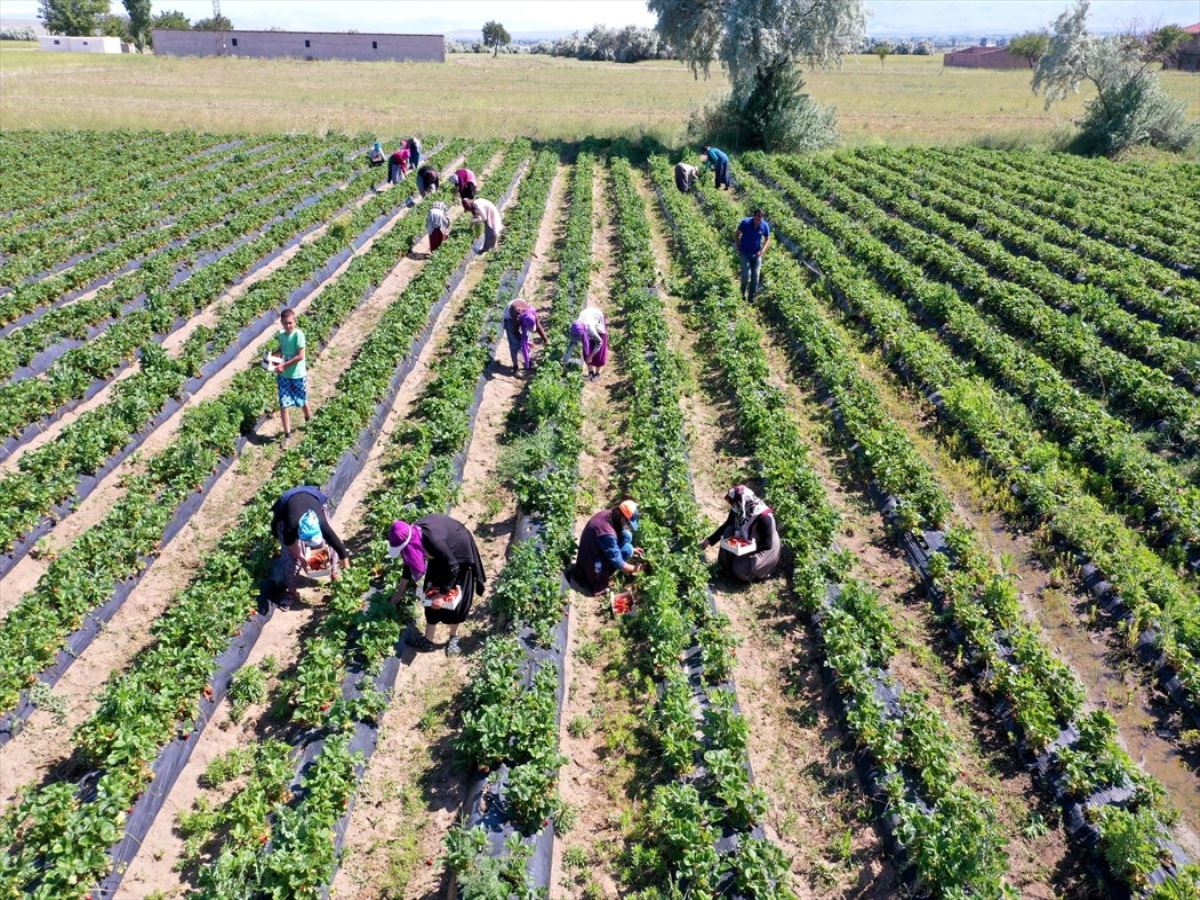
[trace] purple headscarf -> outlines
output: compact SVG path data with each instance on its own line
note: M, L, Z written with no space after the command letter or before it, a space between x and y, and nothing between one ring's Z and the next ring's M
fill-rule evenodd
M422 578L425 574L427 567L426 555L423 548L420 529L401 520L395 520L392 525L388 537L391 555L400 555L415 580Z
M531 364L531 336L537 325L537 315L532 309L526 309L521 312L518 322L518 333L520 341L520 351L522 355L525 367L529 368Z

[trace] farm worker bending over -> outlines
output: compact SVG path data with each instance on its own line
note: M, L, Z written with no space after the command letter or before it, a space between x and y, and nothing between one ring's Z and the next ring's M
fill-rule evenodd
M381 143L376 141L368 154L368 162L371 167L378 167L383 165L385 161L385 157L383 152Z
M417 185L421 196L425 197L437 190L440 185L440 176L436 169L432 166L428 165L423 165L417 171Z
M717 562L721 570L746 583L765 580L774 573L780 560L781 546L772 510L746 486L738 485L729 490L725 498L731 509L725 521L706 539L705 546L712 546L719 542L742 550L742 556L722 545Z
M477 193L478 185L476 177L472 170L465 168L461 168L451 175L449 179L450 184L456 189L460 197L464 199L474 199Z
M707 168L712 168L715 173L715 188L720 189L723 185L727 190L730 186L729 165L730 161L728 155L716 147L704 146L702 150L701 160Z
M770 228L761 209L756 209L752 215L741 220L735 232L735 241L740 257L741 298L753 300L757 292L761 276L762 257L770 242Z
M504 312L503 323L511 357L514 376L518 373L518 353L524 363L525 371L532 371L531 346L531 339L534 332L540 336L543 342L547 342L547 335L539 319L537 311L532 305L522 299L515 299L508 304Z
M391 184L399 183L407 173L409 158L409 148L405 145L403 145L392 153L389 159L389 170L388 183Z
M291 309L284 309L280 315L282 330L277 333L278 349L283 361L276 365L278 396L284 440L290 439L289 407L298 407L302 409L306 423L312 418L307 399L306 358L305 354L306 340L304 333L298 326L296 312Z
M406 642L423 653L435 649L433 639L438 623L449 624L449 639L445 651L449 657L462 653L457 636L458 628L468 615L475 591L485 583L485 575L477 547L470 531L462 524L447 516L434 514L424 517L410 524L400 520L394 521L388 535L390 557L403 560L403 575L392 598L393 603L398 603L411 583L423 582L416 592L424 605L426 627L423 636L412 632Z
M490 201L482 198L463 199L462 203L464 208L473 214L473 222L482 225L482 233L475 246L476 252L485 253L494 248L503 228L503 224L500 212L496 205Z
M616 508L603 510L595 514L586 524L580 537L577 558L569 575L573 588L589 596L595 596L607 590L613 573L621 571L631 574L640 570L641 561L634 559L642 553L633 544L633 533L638 523L638 506L633 500L624 500Z
M409 167L416 170L420 164L422 156L422 149L419 139L414 136L409 138L405 143L409 153L408 162Z
M694 166L682 162L675 164L674 170L675 182L678 190L683 193L689 192L695 183L698 177L698 169Z
M576 344L581 345L583 361L587 368L587 374L590 379L598 378L602 367L606 364L608 355L608 335L604 313L598 308L589 306L584 308L571 327L570 338L566 354L568 360Z
M430 254L438 249L450 232L450 226L449 212L446 204L440 201L435 201L431 206L426 223L429 241Z
M280 573L287 600L292 603L300 599L296 587L296 578L301 572L309 570L308 559L323 547L328 555L330 578L335 581L340 578L340 565L349 568L349 552L328 521L326 509L328 498L316 487L304 485L285 491L273 504L271 531L281 544Z

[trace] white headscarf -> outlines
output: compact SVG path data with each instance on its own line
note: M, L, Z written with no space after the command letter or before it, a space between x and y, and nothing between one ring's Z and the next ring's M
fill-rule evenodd
M737 485L730 489L726 496L726 500L730 503L734 518L734 535L743 540L750 540L750 530L757 517L763 514L772 512L768 505L762 500L749 488L743 485Z

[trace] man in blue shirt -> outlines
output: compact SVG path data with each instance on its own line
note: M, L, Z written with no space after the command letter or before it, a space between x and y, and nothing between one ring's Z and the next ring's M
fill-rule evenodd
M729 170L730 161L728 155L716 147L704 146L701 158L706 167L715 170L715 188L719 190L722 186L729 190L731 184Z
M761 271L762 257L770 241L770 228L764 217L763 210L757 208L752 215L741 220L735 234L735 241L740 257L741 296L743 300L753 300L759 286Z

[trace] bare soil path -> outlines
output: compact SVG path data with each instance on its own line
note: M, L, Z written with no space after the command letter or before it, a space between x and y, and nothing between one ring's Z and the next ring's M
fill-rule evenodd
M0 796L6 804L14 788L53 767L70 748L70 730L95 710L94 690L115 672L122 670L151 639L150 626L173 596L189 582L204 553L211 549L242 506L266 482L278 451L279 419L273 415L260 422L239 462L214 483L199 510L148 569L145 577L107 626L104 633L72 666L52 691L67 709L61 716L39 709L29 720L23 733L0 751ZM378 321L420 269L424 261L416 253L402 260L378 289L352 315L311 365L310 406L317 409L332 399L334 386ZM267 634L278 617L268 625L259 643L268 647ZM9 782L8 772L21 773ZM448 321L445 310L441 322Z
M461 813L466 791L465 773L458 768L453 746L463 686L467 683L473 654L489 631L486 597L459 632L464 656L448 658L440 652L417 654L400 672L392 701L382 719L378 744L358 793L346 835L344 855L331 891L334 897L437 897L443 887L442 841ZM459 499L450 513L474 532L489 586L502 570L516 515L515 499L496 475L506 419L526 380L512 373L503 336L495 346L478 415L468 450ZM522 296L541 306L552 285L556 266L550 265L551 249L559 234L567 172L560 166L551 185L547 208ZM415 392L405 401L410 404L419 396Z

